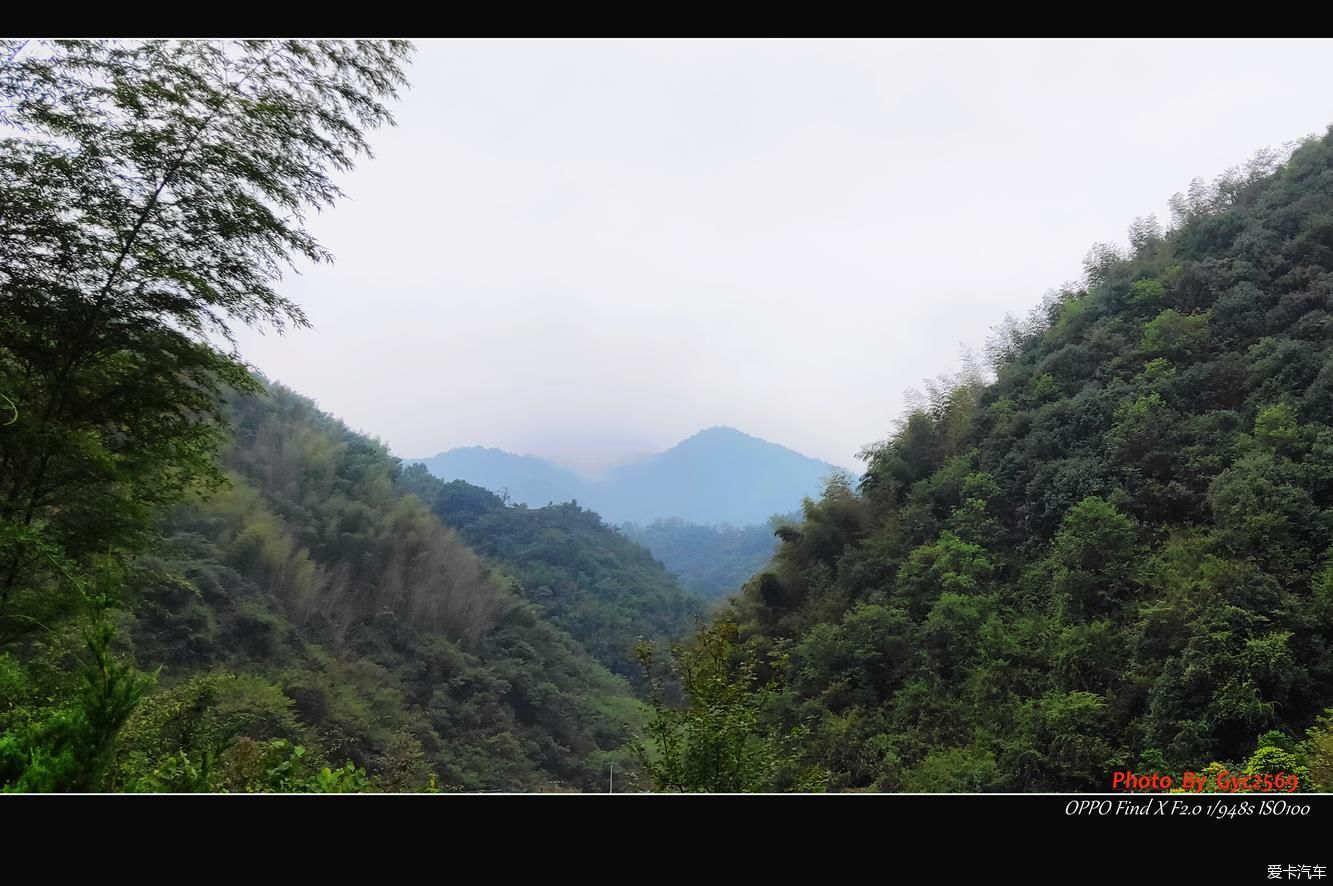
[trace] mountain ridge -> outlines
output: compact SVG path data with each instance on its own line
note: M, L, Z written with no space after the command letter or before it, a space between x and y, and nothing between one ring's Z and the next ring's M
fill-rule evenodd
M817 495L827 477L851 471L726 425L704 427L663 451L622 464L595 478L585 477L539 456L516 454L499 448L479 446L457 447L426 458L404 459L406 464L420 464L442 481L460 480L502 493L515 502L535 506L575 500L599 513L610 523L643 522L672 518L707 524L753 525L766 522L774 514L791 512L805 497Z

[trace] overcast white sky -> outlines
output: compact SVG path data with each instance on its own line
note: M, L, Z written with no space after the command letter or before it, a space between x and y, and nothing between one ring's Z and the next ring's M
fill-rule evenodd
M1166 200L1198 174L1209 179L1264 147L1320 131L1333 120L1333 41L454 41L420 41L396 127L371 136L377 156L341 180L350 198L313 221L313 229L338 259L283 284L310 314L315 328L278 336L241 335L242 352L254 365L409 458L463 445L495 446L587 466L668 446L706 426L727 425L852 468L860 446L884 436L903 409L904 391L959 365L960 344L978 347L1006 312L1026 313L1047 289L1080 276L1082 257L1094 241L1123 241L1130 220L1153 212L1166 221Z

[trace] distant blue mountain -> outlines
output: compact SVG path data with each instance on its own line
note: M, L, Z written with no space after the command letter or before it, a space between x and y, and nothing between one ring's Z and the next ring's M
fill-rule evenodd
M608 523L645 523L670 518L705 524L753 525L766 522L772 515L789 513L799 508L802 498L819 494L827 477L841 470L833 465L725 426L700 431L665 452L619 467L598 480L589 480L541 459L477 447L451 450L418 462L443 480L460 479L496 491L507 489L512 500L534 506L571 499L600 514Z
M449 450L426 459L408 460L423 464L431 474L445 481L460 479L500 494L507 493L510 500L536 507L582 498L585 481L574 473L542 459L514 454L496 448L466 447Z

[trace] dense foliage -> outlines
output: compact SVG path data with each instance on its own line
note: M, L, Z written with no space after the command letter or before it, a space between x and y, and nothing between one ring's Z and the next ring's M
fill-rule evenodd
M691 523L677 519L661 519L645 525L625 524L619 528L627 537L647 548L687 590L709 599L718 599L737 592L748 579L766 565L773 555L777 544L774 531L784 523L799 521L799 513L786 517L773 519L770 523L750 526L710 525Z
M635 763L625 746L640 715L626 683L611 676L567 636L549 625L418 501L395 486L400 464L378 443L352 433L293 393L273 385L266 396L235 395L231 408L236 441L221 456L228 487L170 514L161 551L136 563L135 596L121 619L128 650L141 667L159 667L158 690L133 707L101 786L121 790L273 790L574 789L601 785L611 764L630 787ZM40 711L41 666L5 659L13 696L0 715L6 731Z
M399 464L380 444L353 433L293 393L273 385L267 398L237 397L234 406L235 443L223 455L234 486L200 505L182 508L172 518L161 574L185 576L189 585L167 580L148 586L130 635L142 660L165 663L164 677L220 669L261 678L301 731L289 738L366 768L372 778L383 778L395 746L417 748L416 769L436 773L442 787L529 789L600 784L637 713L625 682L614 679L567 636L554 629L417 500L397 487Z
M1007 321L989 347L994 382L973 371L940 385L890 440L865 452L869 470L858 487L835 481L783 536L774 564L749 582L730 615L740 624L735 666L750 668L761 683L773 655L789 655L789 676L759 727L779 735L800 728L803 760L824 770L833 789L919 790L1105 790L1114 768L1181 773L1224 762L1234 770L1319 772L1305 783L1331 789L1328 712L1333 698L1333 137L1304 143L1284 164L1271 154L1173 200L1174 225L1165 234L1152 218L1134 223L1129 253L1100 245L1089 254L1085 284L1052 295L1027 322Z
M455 529L474 550L496 562L517 581L516 589L613 672L636 681L642 676L633 651L639 639L679 639L693 630L703 615L702 600L685 592L647 550L605 524L598 515L573 502L536 508L507 503L494 493L462 481L443 482L434 477L421 465L406 467L399 484L422 499L445 524Z
M688 643L672 644L670 661L660 666L655 648L641 643L636 654L649 680L647 692L653 713L634 749L654 789L663 791L732 793L776 789L807 791L822 789L827 776L821 768L801 761L799 751L802 728L785 730L765 724L766 711L779 696L790 659L786 654L775 654L763 663L765 674L759 675L759 662L745 658L734 668L738 630L734 621L724 618L702 627ZM671 697L683 692L685 703Z
M118 734L147 689L147 680L114 653L115 615L134 559L152 547L163 510L195 490L220 484L213 454L223 435L221 397L228 387L253 388L240 357L214 346L236 322L263 327L305 323L303 312L274 288L294 259L321 261L330 257L304 227L305 213L332 205L341 194L331 176L369 153L364 132L392 121L386 104L405 82L402 67L410 49L402 41L72 41L0 42L0 467L0 720L0 784L46 790L97 788L106 776Z

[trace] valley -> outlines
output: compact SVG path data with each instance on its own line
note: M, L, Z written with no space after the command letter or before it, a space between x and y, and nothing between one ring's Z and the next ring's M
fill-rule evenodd
M1187 773L1192 792L1333 792L1333 128L1287 143L1169 197L1165 224L1143 206L1122 242L1093 244L1076 279L1036 296L1062 265L1044 256L1079 207L1103 220L1124 208L1096 189L1114 164L1077 161L1096 146L1065 144L1021 177L991 157L989 143L1029 150L1031 134L979 137L974 111L903 136L885 85L842 58L887 72L899 55L857 44L828 57L778 45L753 83L710 43L683 61L670 42L618 63L647 78L623 96L589 47L427 44L420 55L424 99L406 96L415 45L383 39L0 40L0 791L7 793L1090 793ZM594 454L695 426L702 429L654 453L581 474L551 458L454 441L573 440ZM938 351L975 332L978 307L995 313L985 346L899 401L900 382L946 365ZM975 191L986 169L1012 195L983 238L965 233L996 201ZM847 89L768 91L793 71L837 71ZM283 373L260 370L252 335L280 332ZM1183 143L1155 130L1143 169ZM330 242L364 263L332 275ZM798 448L714 424L717 414ZM385 439L441 452L405 459ZM823 121L822 128L786 114L789 99ZM619 122L595 137L588 107ZM712 57L717 80L683 76ZM947 225L918 217L943 204Z

